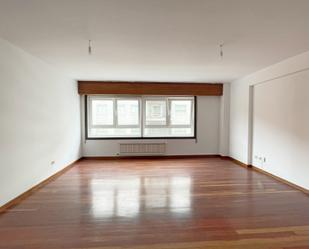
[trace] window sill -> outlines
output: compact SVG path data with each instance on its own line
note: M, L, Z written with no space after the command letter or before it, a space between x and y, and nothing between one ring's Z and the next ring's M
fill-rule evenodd
M194 136L192 137L87 137L86 140L144 140L161 139L192 139L196 139L196 137Z

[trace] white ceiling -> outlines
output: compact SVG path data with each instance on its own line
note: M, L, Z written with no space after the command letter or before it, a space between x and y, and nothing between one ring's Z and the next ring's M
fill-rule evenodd
M300 53L309 50L309 0L0 0L0 36L34 55L63 70L69 75L77 79L97 80L170 81L217 82L228 82ZM88 38L93 40L93 55L87 55ZM225 43L223 60L220 59L218 46L221 42Z

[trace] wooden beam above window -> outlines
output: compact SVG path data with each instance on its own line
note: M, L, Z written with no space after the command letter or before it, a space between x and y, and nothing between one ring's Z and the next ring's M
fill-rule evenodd
M217 83L183 83L144 82L124 82L102 81L78 81L78 90L79 94L84 94L88 95L93 94L120 94L143 95L181 95L204 96L221 96L223 93L223 84Z

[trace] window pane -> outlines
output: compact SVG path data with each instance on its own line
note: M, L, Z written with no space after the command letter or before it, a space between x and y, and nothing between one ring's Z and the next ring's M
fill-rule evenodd
M146 100L146 126L149 125L166 125L166 101L164 100Z
M92 100L91 103L92 104L91 108L92 118L91 116L92 121L92 125L113 125L114 116L113 105L113 100Z
M118 125L139 125L139 101L137 100L117 100L117 107Z
M190 125L191 123L191 115L192 101L190 100L172 100L171 103L171 125Z

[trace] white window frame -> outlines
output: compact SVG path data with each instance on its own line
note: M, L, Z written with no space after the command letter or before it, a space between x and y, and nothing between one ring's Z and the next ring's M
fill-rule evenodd
M166 101L167 99L161 96L155 97L157 96L145 96L141 99L143 99L143 128L166 128L168 124L168 102ZM166 103L166 125L146 125L146 101L165 101Z
M190 139L195 138L196 134L196 119L195 115L196 101L194 96L152 96L144 95L146 96L124 95L87 95L85 100L87 105L87 116L86 123L87 134L86 138L89 139L153 139L151 138L160 139L160 138L167 139L180 138L186 139ZM113 100L113 125L96 125L92 124L92 100ZM138 125L118 125L117 100L138 100L138 114L139 118L138 121ZM166 125L146 125L146 100L161 100L166 101ZM186 125L171 125L171 104L173 100L182 100L191 101L191 113L190 124ZM88 137L91 128L140 128L141 130L140 136L130 137L131 136L125 137ZM152 137L144 136L144 130L147 128L193 128L193 136L177 136L173 137L165 136Z
M116 96L96 95L89 95L87 100L88 102L87 108L88 118L87 116L88 124L88 129L95 128L142 128L141 121L141 99L140 97L128 96L120 96L122 97ZM92 124L92 101L95 100L112 100L113 102L113 125L96 125ZM138 100L138 107L139 105L138 112L138 124L136 125L119 125L118 122L118 108L117 101L120 100Z
M144 106L143 115L143 129L146 128L192 128L193 125L194 127L194 112L195 104L194 97L152 97L144 96L143 99L143 108ZM146 125L146 101L152 101L150 100L155 100L166 101L166 125ZM191 111L190 124L186 125L172 125L171 122L171 104L173 100L186 100L186 101L190 100L191 102Z
M115 100L115 114L116 124L115 122L116 127L114 128L140 128L142 126L141 121L141 107L142 109L141 102L141 98L139 97L134 97L130 96L132 97L116 97ZM118 122L118 106L117 101L120 100L137 100L138 102L138 124L136 125L119 125Z
M88 96L88 103L89 103L87 107L89 109L87 110L88 116L88 128L114 128L115 124L115 100L114 102L113 98L109 97L104 98L104 100L112 100L113 102L113 125L96 125L92 123L92 101L95 100L101 100L103 99L98 96L94 95L90 95L92 96ZM90 123L89 121L90 119Z

